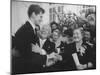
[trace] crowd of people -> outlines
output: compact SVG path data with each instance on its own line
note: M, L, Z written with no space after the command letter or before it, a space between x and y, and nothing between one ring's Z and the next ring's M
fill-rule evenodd
M12 72L13 74L22 73L33 73L59 71L65 71L80 70L95 69L96 67L96 32L95 17L96 15L94 11L89 11L89 8L88 11L90 12L85 12L85 18L82 18L72 14L67 16L66 20L65 20L62 22L57 23L54 21L48 25L45 25L40 28L40 23L42 20L43 15L45 12L45 10L39 6L37 5L33 5L33 4L29 6L28 13L29 20L16 32L15 36L12 37ZM74 16L71 16L72 15Z

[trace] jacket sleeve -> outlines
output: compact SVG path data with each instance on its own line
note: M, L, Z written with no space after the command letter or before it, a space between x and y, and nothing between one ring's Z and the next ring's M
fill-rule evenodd
M41 55L33 52L32 55L32 65L35 66L40 67L44 67L42 66L46 64L46 62L47 56L45 55Z

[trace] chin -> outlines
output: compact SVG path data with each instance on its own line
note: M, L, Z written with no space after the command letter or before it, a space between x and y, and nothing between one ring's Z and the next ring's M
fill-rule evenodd
M44 39L48 38L46 37L48 36L43 36Z
M77 42L81 41L78 39L73 40L76 42Z

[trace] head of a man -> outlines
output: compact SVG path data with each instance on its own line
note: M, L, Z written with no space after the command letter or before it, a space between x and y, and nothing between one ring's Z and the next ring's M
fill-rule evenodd
M42 9L39 5L35 5L33 4L29 6L28 11L28 16L30 20L31 18L32 23L37 24L35 25L40 25L40 24L42 21L43 16L44 12L45 12L43 8Z
M40 30L40 34L39 34L41 39L46 39L50 36L51 32L51 27L50 29L49 25L44 25Z

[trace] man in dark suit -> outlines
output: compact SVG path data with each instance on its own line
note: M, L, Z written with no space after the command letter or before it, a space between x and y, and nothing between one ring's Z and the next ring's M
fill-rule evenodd
M18 55L17 57L13 57L12 60L12 73L17 73L15 74L20 73L25 73L38 72L42 72L43 66L44 65L45 65L47 60L50 58L54 57L54 55L47 55L49 56L45 55L41 55L33 51L32 52L32 47L33 43L36 49L36 46L35 46L38 40L38 38L37 34L35 30L35 26L38 25L40 25L40 23L42 20L43 15L44 11L45 10L40 7L41 6L35 5L30 5L28 11L28 13L29 21L28 21L20 28L19 29L16 33L15 36L15 51L17 51Z

